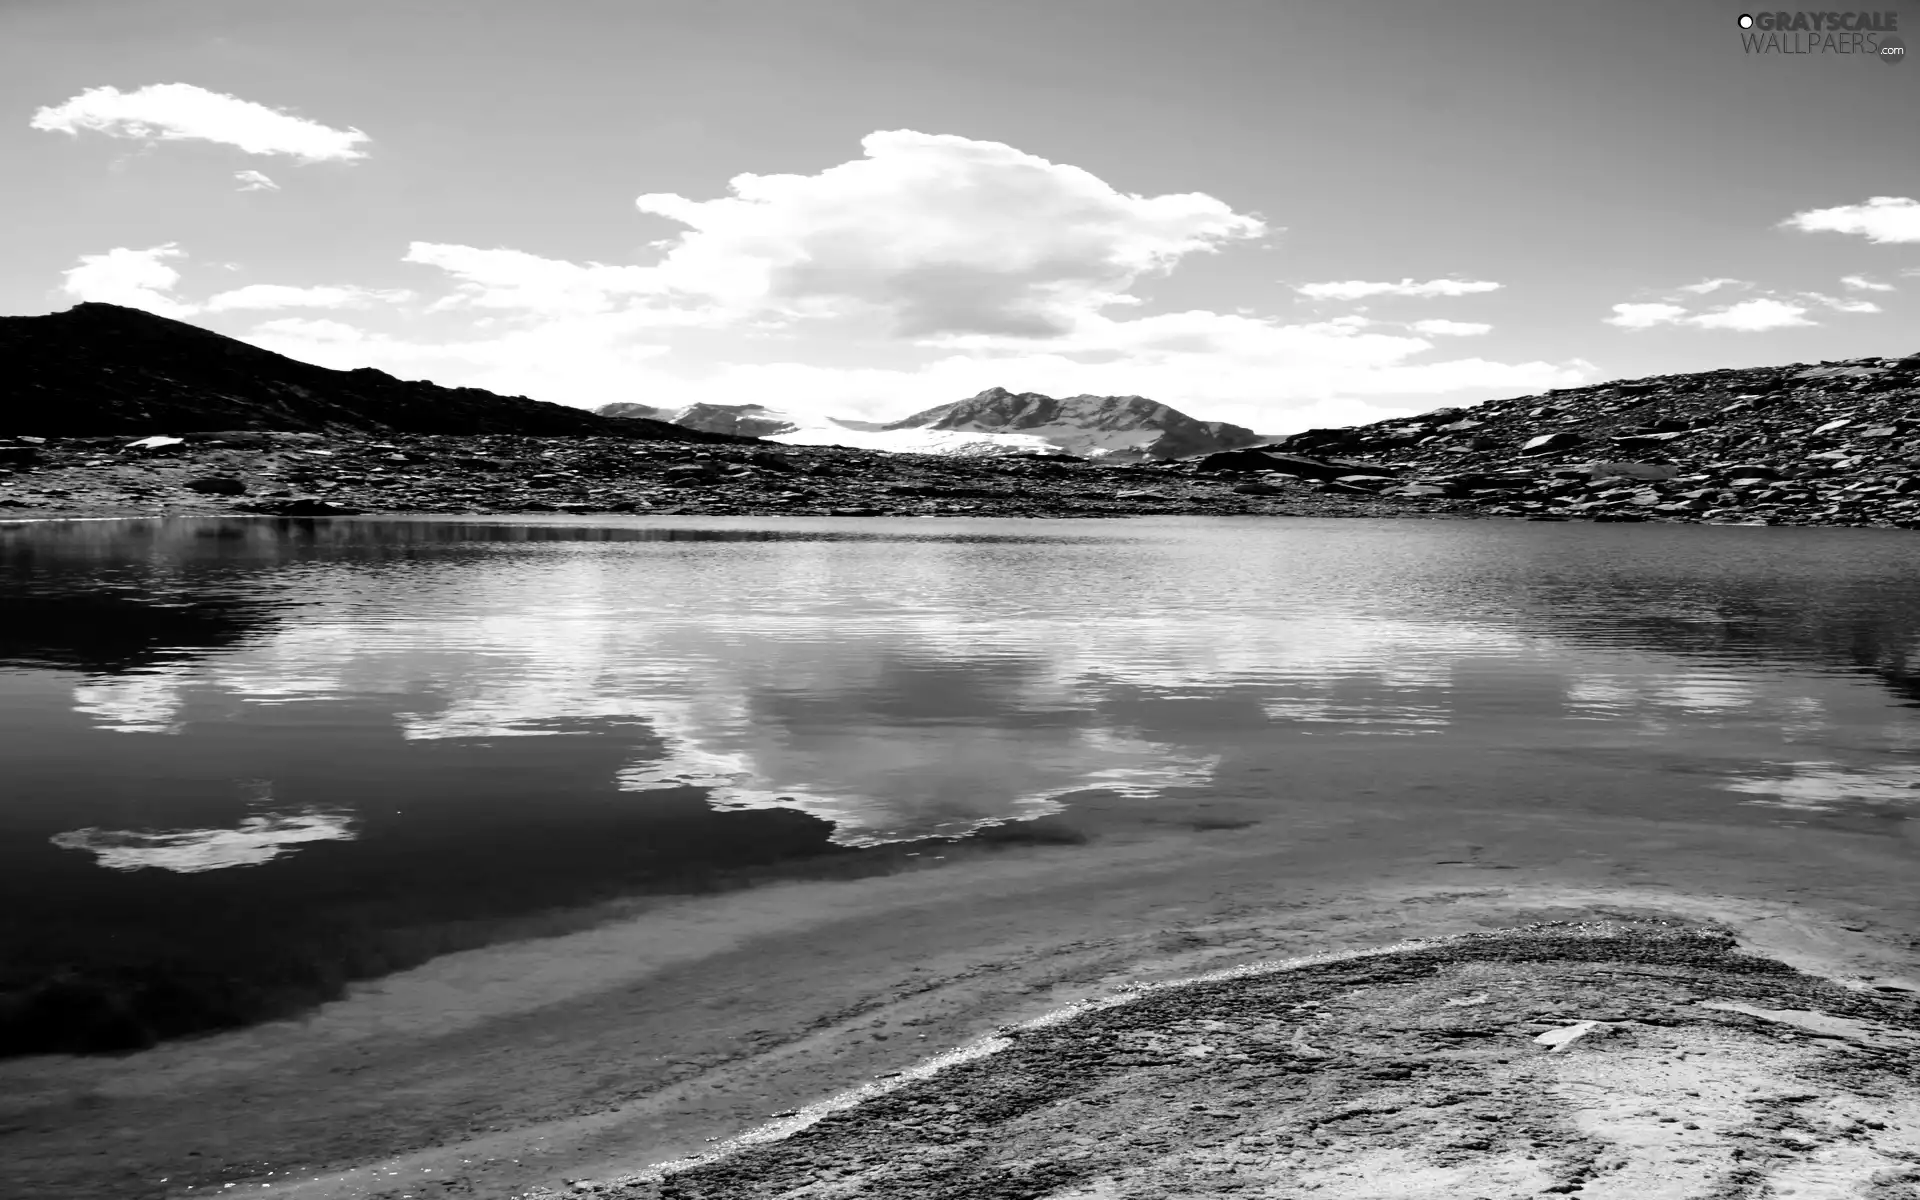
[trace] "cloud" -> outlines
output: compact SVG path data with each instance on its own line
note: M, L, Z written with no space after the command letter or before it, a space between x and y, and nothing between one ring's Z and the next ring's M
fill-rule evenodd
M1613 316L1603 319L1605 323L1628 329L1643 329L1662 324L1676 323L1686 315L1686 309L1679 305L1663 303L1624 303L1612 305Z
M1685 307L1664 303L1637 303L1612 305L1614 316L1603 319L1605 323L1628 329L1645 329L1660 325L1675 325L1706 329L1751 332L1817 324L1804 318L1807 309L1803 306L1771 298L1756 298L1707 313L1689 315Z
M1267 233L1264 222L1199 192L1144 197L1121 192L1085 170L1030 155L1001 143L898 130L871 133L862 140L865 156L809 175L738 175L728 197L698 202L675 194L646 194L635 200L639 210L689 225L688 232L670 241L658 274L661 286L725 303L773 310L789 317L878 314L903 338L979 333L1038 338L1057 336L1108 305L1138 302L1126 291L1140 276L1170 270L1185 256Z
M805 175L738 175L721 199L641 196L640 208L684 222L687 230L657 242L652 263L565 261L510 248L413 241L404 258L423 272L426 319L401 326L331 318L397 298L376 288L256 285L219 292L200 309L212 314L260 311L271 317L244 335L256 345L328 367L378 367L398 375L584 406L629 399L658 404L767 402L803 415L891 418L998 386L1060 394L1144 394L1202 416L1270 429L1298 421L1351 425L1393 414L1379 398L1404 395L1410 413L1439 393L1521 394L1588 381L1591 363L1448 358L1435 343L1485 331L1470 323L1384 324L1358 312L1314 322L1202 310L1137 315L1134 281L1263 232L1265 221L1203 194L1130 196L1078 168L1049 162L998 143L898 131L864 138L864 156ZM1493 284L1440 280L1405 286L1435 295L1495 289ZM169 276L148 281L149 301L184 311ZM864 365L840 365L856 346Z
M582 265L503 248L483 249L460 245L412 242L402 262L438 267L455 278L455 291L432 306L437 310L466 307L514 310L550 317L609 312L624 299L642 297L670 299L661 267Z
M255 328L246 340L279 353L338 368L372 365L402 375L587 406L625 398L669 407L694 403L765 403L801 415L889 419L997 386L1055 394L1144 394L1206 419L1226 420L1262 430L1362 423L1431 406L1433 393L1497 389L1518 395L1586 382L1595 370L1589 363L1501 362L1478 358L1421 362L1433 344L1421 338L1373 333L1350 321L1287 325L1273 320L1197 311L1136 319L1084 321L1074 334L1042 344L976 335L930 361L897 367L844 367L792 361L688 364L665 343L637 344L645 319L623 327L621 314L573 317L479 341L426 343L385 338L338 322L280 319ZM1420 396L1410 408L1383 410L1367 397Z
M279 185L263 173L250 169L236 172L234 176L243 186L236 190L244 192L265 190L274 191L280 190Z
M317 308L366 308L378 303L397 303L412 299L412 293L404 290L379 290L348 286L297 287L267 284L255 284L214 295L203 305L206 312L220 312L245 309Z
M175 242L141 250L119 247L100 255L82 255L78 265L64 272L63 292L79 301L105 302L143 310L176 319L193 313L195 308L168 295L180 279L179 272L162 260L185 257Z
M1842 285L1850 289L1883 292L1891 292L1896 290L1895 285L1874 281L1860 275L1849 275L1841 278Z
M1409 278L1396 283L1353 280L1300 285L1295 290L1300 294L1316 299L1357 299L1374 295L1389 295L1420 298L1449 297L1498 290L1503 284L1487 281L1460 281L1445 279L1416 282Z
M1753 286L1749 282L1723 277L1707 279L1695 284L1681 286L1678 290L1685 292L1702 295L1709 294L1724 287L1732 286L1744 288Z
M1869 300L1841 298L1830 296L1820 293L1805 293L1800 299L1820 304L1836 311L1869 314L1883 311L1879 305Z
M1739 303L1725 309L1688 318L1686 323L1702 328L1754 332L1794 326L1809 326L1817 323L1804 319L1805 307L1769 298L1757 298Z
M84 128L115 137L163 141L202 140L233 146L253 155L291 155L305 161L347 161L366 157L358 145L371 139L358 129L336 129L269 107L183 83L150 85L125 94L110 86L88 89L59 105L40 108L30 122L32 128L76 135Z
M1780 225L1808 232L1833 232L1861 235L1876 243L1920 243L1920 201L1904 197L1876 196L1864 203L1798 212Z
M1476 336L1491 332L1493 326L1485 323L1462 322L1443 319L1429 319L1412 322L1410 328L1420 334L1431 336Z

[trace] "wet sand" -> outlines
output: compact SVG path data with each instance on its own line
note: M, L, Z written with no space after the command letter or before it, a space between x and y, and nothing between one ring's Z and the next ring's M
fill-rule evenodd
M451 955L361 989L307 1019L160 1047L121 1059L25 1059L0 1065L0 1193L29 1197L200 1196L234 1182L308 1200L439 1195L504 1197L631 1175L648 1165L700 1154L769 1120L1067 1004L1113 996L1115 989L1224 967L1598 914L1665 915L1716 922L1796 967L1888 985L1920 978L1920 871L1910 820L1895 832L1609 815L1570 808L1459 805L1416 818L1405 805L1366 798L1293 802L1253 823L1178 829L1120 816L1085 846L953 846L937 867L852 882L779 884L661 907L579 933Z

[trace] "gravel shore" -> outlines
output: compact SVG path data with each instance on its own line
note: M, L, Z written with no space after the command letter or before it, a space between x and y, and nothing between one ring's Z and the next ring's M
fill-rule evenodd
M629 1200L745 1200L749 1197L1106 1200L1179 1196L1500 1197L1570 1194L1588 1198L1829 1196L1910 1197L1920 1185L1920 994L1906 985L1841 987L1768 958L1737 953L1727 931L1682 921L1614 920L1541 924L1274 968L1252 967L1086 1006L1025 1024L858 1097L794 1115L709 1157L612 1182L578 1181L569 1192Z

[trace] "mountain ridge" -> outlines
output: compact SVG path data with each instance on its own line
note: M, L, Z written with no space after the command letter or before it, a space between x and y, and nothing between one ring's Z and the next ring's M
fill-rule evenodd
M50 315L0 317L0 366L9 381L0 426L13 434L60 437L258 430L474 435L496 434L605 436L693 442L736 440L648 418L612 418L525 397L399 379L372 367L341 371L302 362L175 319L111 304L87 302Z

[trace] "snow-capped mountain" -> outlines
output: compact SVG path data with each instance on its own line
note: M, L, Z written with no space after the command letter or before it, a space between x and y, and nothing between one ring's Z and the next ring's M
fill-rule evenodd
M700 404L665 411L629 402L605 405L595 411L606 416L646 416L705 431L753 436L787 444L834 445L893 452L975 456L1046 453L1132 460L1186 456L1253 445L1262 440L1250 430L1222 422L1201 422L1165 405L1138 396L1110 397L1084 395L1058 399L1035 393L1013 393L996 386L966 400L941 405L890 423L797 415L755 404Z
M1044 438L1063 452L1092 458L1113 456L1170 458L1253 445L1258 439L1252 430L1218 421L1202 422L1166 405L1140 396L1107 396L1081 395L1059 399L1036 393L1013 393L995 386L968 399L931 408L882 427L887 430L914 428L927 430L1013 433Z

